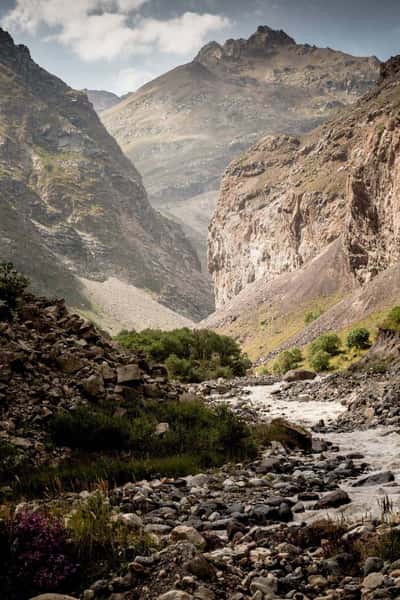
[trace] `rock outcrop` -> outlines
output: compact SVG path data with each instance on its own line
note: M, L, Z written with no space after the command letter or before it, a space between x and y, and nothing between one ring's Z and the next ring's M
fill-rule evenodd
M180 227L163 217L150 206L139 174L101 123L86 95L72 89L34 63L26 46L16 46L8 33L0 30L0 188L2 200L0 208L0 258L13 261L19 269L31 277L36 288L42 292L65 295L75 306L85 305L85 298L77 277L82 276L90 280L104 281L114 277L148 291L160 302L192 318L204 317L213 305L195 253Z
M285 310L290 314L302 304L330 296L330 306L353 291L374 289L374 277L388 273L386 285L392 297L398 294L391 283L398 281L400 170L399 154L400 136L399 106L400 92L400 72L398 59L392 59L382 67L381 81L375 89L364 96L355 106L342 111L336 118L303 137L283 136L266 136L240 159L229 165L222 183L219 203L210 228L209 247L209 266L214 278L217 305L226 316L228 305L247 299L250 308L254 297L280 303L287 293L289 297ZM375 295L382 300L380 291L375 289Z
M114 107L100 114L104 124L142 173L152 204L184 224L201 257L205 260L205 247L208 223L214 208L221 175L231 159L250 147L264 133L298 134L310 130L333 115L339 108L352 103L373 86L379 75L379 62L374 58L357 58L333 50L298 44L284 32L262 27L248 39L229 40L223 45L213 42L205 46L191 63L179 67L149 83Z

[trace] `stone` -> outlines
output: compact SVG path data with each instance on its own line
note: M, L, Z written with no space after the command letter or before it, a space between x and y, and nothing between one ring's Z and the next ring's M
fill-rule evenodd
M380 573L371 573L366 577L365 577L362 583L362 587L368 589L368 590L372 590L376 589L380 587L384 584L384 575Z
M284 375L283 380L287 382L292 382L310 380L314 379L316 377L316 373L313 371L305 369L294 369L289 371Z
M313 506L314 510L317 510L331 508L337 508L343 505L347 504L351 502L349 495L343 489L339 489L332 492L326 494Z
M379 557L368 557L365 562L364 565L363 572L364 570L364 576L368 576L371 573L375 573L381 571L384 565L384 561Z
M158 595L158 600L191 600L195 597L183 591L179 590L171 590L159 596Z
M383 471L385 472L374 473L376 474L367 475L361 478L352 484L353 487L370 486L383 484L391 482L395 480L394 474L390 471Z
M266 576L262 577L257 577L253 579L250 585L250 590L253 594L258 591L264 594L276 594L278 587L278 581L276 577L270 573Z
M142 379L142 372L137 364L131 364L127 365L118 367L117 372L117 382L119 385L140 382Z
M196 547L203 550L206 546L206 541L202 535L193 527L183 525L179 525L171 531L171 537L172 541L186 541L192 544Z
M293 449L299 448L305 451L312 451L312 438L311 433L301 426L290 422L283 418L278 418L271 421L271 426L276 433L280 442L287 448L292 450Z
M207 581L214 579L216 575L216 572L213 566L207 561L203 555L197 555L192 559L188 561L185 565L186 570L200 579Z
M102 375L98 374L99 375L94 374L89 377L83 380L82 383L83 388L88 396L92 398L96 398L103 395L105 391L104 384L104 380Z
M53 593L46 593L32 598L29 600L77 600L79 599L73 597L61 594Z
M76 355L70 353L66 353L56 357L56 361L60 369L65 373L69 374L73 374L79 371L84 366L80 357Z
M165 422L160 422L162 423L158 423L156 427L155 434L158 436L162 436L169 432L170 431L170 427L169 423Z

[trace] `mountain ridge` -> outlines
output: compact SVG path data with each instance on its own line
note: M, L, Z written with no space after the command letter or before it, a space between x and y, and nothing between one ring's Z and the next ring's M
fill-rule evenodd
M262 27L247 40L229 40L223 45L212 42L204 47L191 62L180 66L148 83L114 107L100 113L102 121L143 175L151 203L159 210L183 224L204 265L206 261L207 224L214 210L221 176L230 161L255 143L262 133L299 134L310 130L334 114L337 109L354 101L374 84L379 74L379 61L375 58L358 58L336 51L298 44L284 32ZM204 219L196 219L196 197L201 198Z
M43 264L59 271L55 292L67 296L69 301L88 304L77 276L103 281L114 276L137 287L149 290L160 303L195 320L209 313L212 303L197 257L179 226L157 213L150 205L139 173L105 129L84 92L73 90L58 78L48 73L34 62L26 46L16 46L8 33L0 30L0 185L5 201L0 208L0 213L11 212L31 238L34 234L42 264L40 271L27 257L26 240L18 238L18 232L4 230L0 240L0 256L15 263L32 278L39 291L52 292L51 278L43 291ZM63 287L64 274L68 285Z

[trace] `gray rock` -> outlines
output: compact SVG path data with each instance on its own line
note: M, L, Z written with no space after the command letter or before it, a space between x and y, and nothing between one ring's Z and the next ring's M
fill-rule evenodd
M368 557L365 562L364 565L364 576L367 576L372 573L376 573L381 571L384 565L384 561L381 558L377 557Z
M361 478L357 481L353 483L353 487L369 486L378 485L391 482L395 480L394 474L390 471L385 471L383 472L377 473L365 476Z
M336 508L351 502L351 500L347 493L343 489L338 489L323 496L314 506L314 510L317 510L331 508Z

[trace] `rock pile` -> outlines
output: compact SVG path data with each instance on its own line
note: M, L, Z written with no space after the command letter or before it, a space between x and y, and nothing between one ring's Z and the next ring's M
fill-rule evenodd
M0 315L0 439L19 449L35 464L57 458L57 450L50 451L44 446L46 423L60 408L71 412L81 403L95 404L100 401L109 401L115 404L116 410L123 411L123 402L127 399L176 399L181 392L179 388L167 382L164 368L156 365L150 366L140 354L125 353L97 330L93 325L77 315L69 313L63 300L52 300L26 295L19 302L13 318L8 314Z

